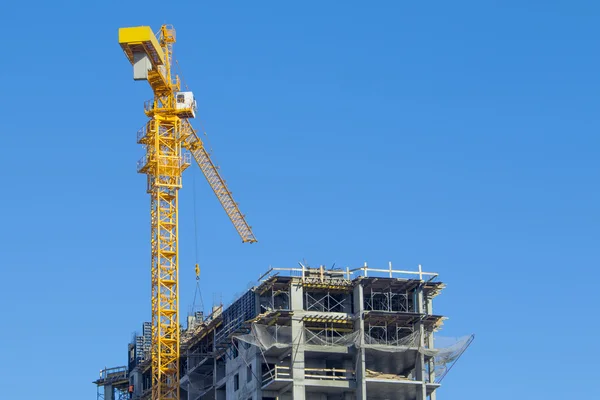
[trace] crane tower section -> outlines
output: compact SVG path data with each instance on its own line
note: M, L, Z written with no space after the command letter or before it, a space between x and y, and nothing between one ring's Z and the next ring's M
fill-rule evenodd
M145 102L144 110L149 119L143 128L138 131L137 141L145 147L145 154L138 162L137 171L147 175L147 191L150 195L151 246L152 330L151 358L152 362L152 400L179 400L179 347L178 240L178 192L182 185L182 172L190 166L192 154L244 242L256 242L255 237L222 178L199 137L187 119L196 117L196 102L192 92L181 92L179 76L172 76L172 47L176 40L175 30L170 25L163 25L156 37L150 27L144 26L119 29L119 44L133 67L133 79L148 81L154 93L153 99Z

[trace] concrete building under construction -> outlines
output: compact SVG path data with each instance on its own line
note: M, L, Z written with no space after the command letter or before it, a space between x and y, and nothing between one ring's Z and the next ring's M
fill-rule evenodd
M385 268L371 268L366 265L355 269L333 269L304 267L285 269L270 268L256 284L227 307L216 305L208 317L199 312L189 316L181 335L180 396L181 400L237 400L280 399L349 400L380 399L415 400L436 399L441 380L472 341L474 336L440 340L437 334L445 318L434 313L433 300L445 287L436 273L393 270L391 263ZM99 398L114 400L125 398L144 400L151 398L150 324L145 323L141 335L136 335L128 346L128 365L101 371L97 384Z

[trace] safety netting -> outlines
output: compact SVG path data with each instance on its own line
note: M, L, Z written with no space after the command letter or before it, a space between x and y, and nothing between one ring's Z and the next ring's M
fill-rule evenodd
M420 344L420 336L419 332L415 332L404 335L399 334L391 336L383 335L378 335L376 331L366 332L365 331L363 347L388 352L401 352L410 349L417 349ZM361 343L356 343L357 347L361 347Z
M279 325L270 326L253 323L251 326L251 331L247 334L240 334L232 336L237 340L256 346L263 351L267 351L273 348L281 348L279 349L291 348L293 343L292 338L292 328L288 326L277 326Z
M435 369L436 382L440 382L446 375L455 363L470 345L474 339L474 335L468 335L460 337L451 337L436 335L435 338L435 348L431 349L425 348L421 348L419 351L425 355L433 357Z
M270 326L253 323L251 327L251 331L247 334L239 334L234 336L235 339L257 347L264 352L274 349L288 349L297 344L328 346L352 346L369 350L386 353L417 352L433 358L436 378L437 382L441 381L453 365L463 353L474 339L474 335L458 337L435 336L435 348L420 347L421 339L419 332L414 332L389 338L366 332L362 341L358 331L352 332L340 332L333 328L316 329L312 328L303 328L301 335L297 334L294 338L291 326Z

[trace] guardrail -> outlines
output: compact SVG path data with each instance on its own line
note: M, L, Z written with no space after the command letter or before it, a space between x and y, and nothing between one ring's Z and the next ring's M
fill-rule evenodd
M172 169L178 167L184 169L188 168L191 164L191 153L186 152L182 154L178 164L176 158L159 157L161 167L167 167ZM154 158L150 159L148 158L148 154L146 154L137 161L136 167L138 173L142 172L146 167L150 161L154 161Z
M305 368L305 379L333 380L344 381L355 380L355 371L348 369L326 368Z
M286 366L280 366L276 365L272 368L262 375L263 382L263 386L264 385L274 380L281 379L292 379L291 372L291 368Z
M350 369L328 368L305 368L305 379L327 380L346 381L350 381L355 380L355 371ZM292 379L291 371L291 367L285 366L276 366L263 374L263 385L278 379Z
M105 383L109 384L109 383L118 381L127 380L128 378L128 371L126 366L119 366L121 367L107 368L104 369L99 372L99 379L95 382L99 384Z
M372 268L365 262L363 266L351 270L348 266L344 269L340 268L336 269L327 269L323 266L316 268L309 268L300 263L300 268L280 268L272 267L259 277L258 281L262 282L272 277L277 275L281 272L287 272L291 276L301 277L303 280L308 278L312 279L316 278L327 279L345 279L349 281L357 277L375 277L384 275L390 278L400 278L407 275L414 276L418 276L419 281L427 277L431 280L436 278L439 274L434 272L426 272L422 270L422 266L418 264L418 269L415 271L393 269L391 261L388 264L388 269L378 268Z

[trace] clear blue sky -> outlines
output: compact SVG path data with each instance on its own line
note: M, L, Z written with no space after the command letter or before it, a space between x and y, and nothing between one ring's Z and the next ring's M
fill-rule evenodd
M439 272L449 287L437 300L436 311L448 315L444 335L477 334L476 341L445 380L439 399L561 399L592 398L598 348L597 294L600 211L599 169L600 5L595 1L457 1L398 1L323 1L183 2L40 2L12 2L3 6L2 87L0 169L4 183L0 203L3 213L0 246L2 320L0 332L0 397L13 400L37 398L69 400L96 399L94 381L100 368L126 364L126 343L149 316L149 211L144 176L136 174L135 164L144 151L135 141L137 129L145 123L142 105L152 94L147 84L133 81L131 68L117 44L117 30L121 26L174 24L179 38L175 49L186 84L194 91L217 162L260 239L257 245L243 245L196 167L187 171L181 197L181 312L186 312L194 293L193 179L197 180L198 234L204 301L209 306L216 292L227 303L270 266L293 266L304 258L308 263L356 267L366 261L374 266L393 265Z

